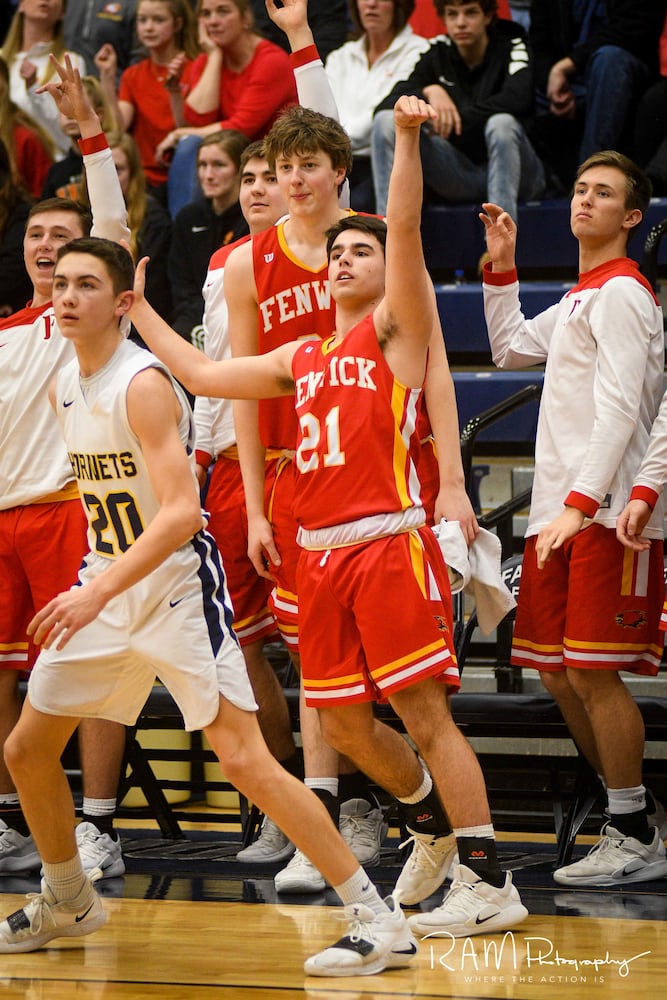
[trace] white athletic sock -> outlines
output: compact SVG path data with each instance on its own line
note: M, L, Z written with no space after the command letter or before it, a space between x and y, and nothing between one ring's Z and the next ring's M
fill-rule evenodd
M78 852L73 858L67 861L59 863L43 863L44 879L53 893L57 901L70 900L74 899L80 894L86 883L87 879L82 867L80 856Z
M609 810L610 814L619 816L639 812L646 807L646 800L645 787L643 784L635 787L622 789L607 789L608 801Z
M333 887L345 906L359 903L367 906L377 914L388 912L388 908L380 896L376 888L362 867L359 867L355 873L343 883Z
M474 838L478 838L495 840L495 835L494 828L492 824L461 828L456 828L453 830L456 840L463 837Z
M407 804L414 804L419 802L425 798L431 791L433 787L433 782L430 774L424 767L422 781L420 786L410 795L397 797L398 801Z
M82 804L82 811L85 816L107 816L115 813L117 801L115 797L107 799L97 799L84 796Z
M337 797L338 795L339 781L338 777L329 777L313 778L307 777L303 780L307 788L315 789L315 788L329 792L332 796Z

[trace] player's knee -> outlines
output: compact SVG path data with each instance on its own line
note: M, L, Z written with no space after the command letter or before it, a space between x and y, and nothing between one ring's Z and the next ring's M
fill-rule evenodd
M611 671L584 669L573 669L568 671L568 679L571 688L584 705L588 706L595 702L602 702L607 693L616 694L619 688L623 683L617 671Z
M262 790L274 780L277 764L268 749L263 739L255 740L237 739L225 739L223 747L219 747L218 756L222 772L227 780L236 788L257 803L262 796Z
M320 724L325 742L342 754L353 759L355 749L366 744L373 737L366 720L363 715L352 715L349 711L329 708L319 710ZM372 716L370 724L372 728Z
M395 695L389 699L392 707L401 720L407 732L423 754L428 752L432 745L438 744L445 730L455 726L450 711L446 688L441 684L429 680Z
M540 671L540 680L546 691L556 700L568 691L569 685L567 678L564 672Z
M243 758L231 757L221 763L222 770L224 775L231 785L243 792L248 786L249 774L249 770Z
M334 709L319 710L320 724L323 738L329 745L340 753L347 754L349 749L357 743L361 734L350 731L350 725L345 721L345 716Z
M3 751L5 764L10 774L14 780L34 762L34 748L28 745L24 737L19 723L6 738Z

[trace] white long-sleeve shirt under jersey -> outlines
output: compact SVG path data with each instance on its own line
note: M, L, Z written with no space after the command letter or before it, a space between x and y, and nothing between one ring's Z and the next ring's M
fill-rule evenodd
M251 237L246 237L218 250L211 257L202 291L205 305L203 317L204 337L204 353L215 362L231 357L231 348L228 325L228 310L224 289L224 270L226 261L232 250ZM197 460L199 464L206 466L224 451L235 445L236 438L233 417L233 404L229 399L198 396L195 400L194 412L195 418Z

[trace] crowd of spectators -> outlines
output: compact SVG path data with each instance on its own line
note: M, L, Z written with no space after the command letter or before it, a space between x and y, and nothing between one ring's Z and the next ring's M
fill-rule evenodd
M127 0L111 5L100 0L8 0L0 21L0 251L3 261L17 256L21 221L31 201L56 194L85 200L76 123L58 118L53 102L41 89L53 74L50 56L68 57L81 74L112 145L133 224L135 252L150 253L153 260L149 299L188 338L200 323L206 258L223 241L239 236L238 186L235 179L221 197L217 192L224 169L199 162L203 140L204 160L228 159L238 165L238 134L244 142L263 137L282 110L297 100L288 42L266 14L264 0ZM481 201L497 188L497 142L522 150L515 186L507 195L509 211L516 211L516 198L565 196L580 160L600 148L615 148L633 157L650 175L657 195L667 195L667 46L664 32L666 0L375 0L309 0L309 18L342 123L351 137L354 155L350 204L359 211L382 211L389 138L381 136L382 111L402 92L420 92L438 107L439 119L422 150L430 198L436 202ZM0 290L0 310L13 310L28 286L18 261ZM484 28L479 45L454 19L477 7ZM443 66L454 84L442 84ZM220 137L229 132L231 154Z

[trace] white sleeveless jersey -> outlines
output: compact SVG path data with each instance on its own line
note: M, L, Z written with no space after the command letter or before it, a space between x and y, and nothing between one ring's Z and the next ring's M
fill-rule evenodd
M88 521L88 540L91 551L110 559L115 559L128 549L158 513L159 506L139 442L130 426L127 415L127 390L134 376L149 367L159 368L169 378L181 406L179 433L192 464L193 490L197 490L194 468L194 424L190 407L183 392L170 376L164 365L150 353L129 341L123 341L105 367L90 377L81 378L77 361L70 363L59 373L56 384L56 414L65 440L71 468L76 478Z

